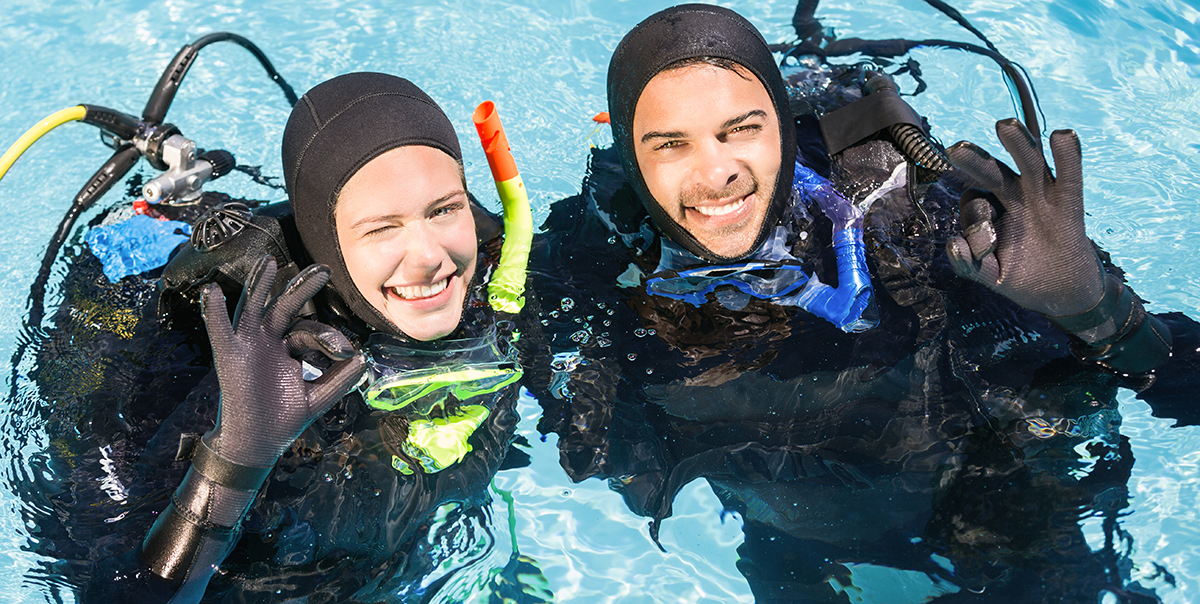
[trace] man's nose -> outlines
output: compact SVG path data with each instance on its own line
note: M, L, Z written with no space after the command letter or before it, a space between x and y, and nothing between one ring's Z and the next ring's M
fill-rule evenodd
M729 146L714 138L701 144L696 158L697 162L695 174L700 184L717 191L721 191L738 179L741 169Z

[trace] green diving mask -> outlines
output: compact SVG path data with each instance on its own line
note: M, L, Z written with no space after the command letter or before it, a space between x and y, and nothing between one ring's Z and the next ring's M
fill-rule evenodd
M369 371L363 393L365 402L373 408L403 417L400 422L396 416L380 424L384 439L393 450L392 466L406 475L414 471L412 460L427 473L437 472L461 460L472 449L467 439L486 420L495 401L505 388L520 379L524 372L511 353L503 350L493 325L481 337L420 343L406 342L379 332L370 337L365 347Z

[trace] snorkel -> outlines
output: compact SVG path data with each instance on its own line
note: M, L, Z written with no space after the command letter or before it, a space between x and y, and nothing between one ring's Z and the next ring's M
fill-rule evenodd
M527 193L511 152L504 129L493 101L485 101L474 110L473 119L492 173L503 208L504 237L499 264L488 287L490 305L498 312L516 314L523 308L527 266L532 240L532 217Z

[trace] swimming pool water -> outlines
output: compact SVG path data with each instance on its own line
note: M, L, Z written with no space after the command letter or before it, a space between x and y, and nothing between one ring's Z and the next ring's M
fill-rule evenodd
M165 64L181 46L212 30L236 32L259 44L298 93L347 70L377 70L412 78L445 108L462 138L469 186L495 208L493 189L468 117L477 103L496 100L540 222L553 201L578 192L590 143L608 144L608 133L589 119L606 108L604 82L609 56L624 32L668 1L461 2L420 0L386 8L359 2L262 2L8 0L0 14L0 146L5 148L38 119L65 106L90 102L138 114ZM1200 172L1200 10L1194 1L1038 0L1020 3L976 0L953 3L1011 59L1027 67L1040 98L1046 129L1075 128L1083 139L1089 232L1121 265L1153 311L1177 310L1200 317L1200 214L1195 211ZM542 443L536 431L537 403L525 397L521 432L534 444L531 467L499 474L495 486L512 494L516 546L537 561L557 602L750 602L749 590L734 565L741 535L738 517L725 516L709 488L698 481L685 490L661 532L665 555L648 539L645 519L635 516L598 480L573 485L558 466L553 437ZM1121 412L1137 461L1130 487L1134 500L1122 527L1132 535L1134 576L1151 576L1157 563L1176 577L1172 587L1161 578L1148 581L1167 602L1200 601L1200 430L1153 418L1146 406L1126 394ZM11 355L21 337L26 298L46 244L78 188L109 154L88 125L68 124L37 142L0 183L0 300L0 362L8 393ZM217 44L202 51L167 118L203 147L229 149L241 164L262 166L263 174L280 179L278 142L290 108L248 53L232 44ZM944 50L916 50L929 90L911 101L946 145L965 137L999 153L991 123L1014 112L995 65L972 55ZM817 15L841 37L975 40L968 33L920 0L825 0ZM25 575L36 559L22 548L28 536L18 513L22 502L0 487L0 596L2 602L47 602L47 586ZM469 600L473 584L508 561L510 510L497 495L490 522L501 536L486 561L461 574L438 596L442 601ZM791 41L792 2L721 2L744 13L772 43ZM883 568L856 568L878 601L918 601L929 589ZM35 427L24 432L0 434L3 481L28 473L25 457L41 447ZM279 201L283 193L236 172L210 187L236 195ZM124 187L116 187L99 205L116 203ZM1103 539L1099 526L1087 527L1090 538Z

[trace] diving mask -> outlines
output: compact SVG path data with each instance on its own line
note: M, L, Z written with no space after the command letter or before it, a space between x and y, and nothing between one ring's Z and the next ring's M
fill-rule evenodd
M392 466L403 473L411 474L414 470L405 458L416 461L426 473L437 472L461 460L472 449L467 440L488 416L499 392L522 377L522 368L509 353L502 351L496 328L492 326L480 337L413 344L382 333L372 334L365 347L369 376L363 391L364 400L371 408L402 414L406 421L402 433L396 434L396 421L387 422L389 434L397 438L385 438L400 449L404 456L393 454Z
M722 286L732 286L746 294L761 299L773 299L789 295L806 284L809 278L798 261L751 261L733 265L702 266L674 271L664 271L650 276L647 282L647 288L650 293L684 301L696 305L704 303L707 295Z

